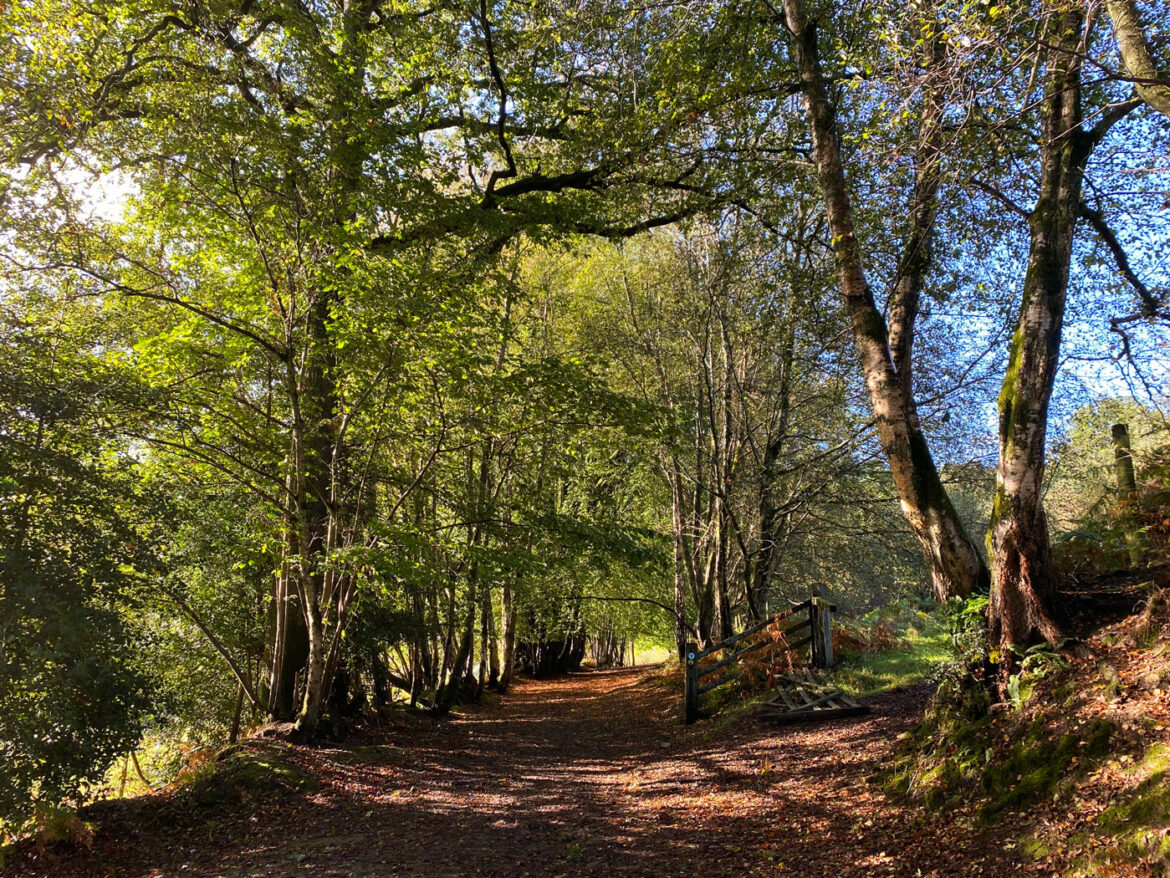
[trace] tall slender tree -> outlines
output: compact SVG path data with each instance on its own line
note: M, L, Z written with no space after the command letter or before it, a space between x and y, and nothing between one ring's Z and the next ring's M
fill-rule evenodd
M1028 214L1029 252L1020 308L998 404L999 461L988 543L993 565L993 584L989 613L992 643L1000 649L1005 677L1013 670L1012 652L1043 638L1058 643L1062 632L1051 603L1057 585L1043 500L1049 406L1059 363L1072 256L1089 156L1115 124L1137 106L1137 100L1123 100L1105 108L1091 128L1085 125L1082 76L1085 56L1092 37L1092 20L1081 0L1056 0L1046 5L1043 31L1044 83L1040 105L1039 182L1035 205Z
M784 0L782 25L787 28L812 135L813 157L832 240L840 286L876 420L879 438L891 469L903 511L920 544L929 569L935 596L939 601L989 586L988 569L949 497L941 479L918 414L914 392L913 341L922 288L930 263L941 174L943 109L939 67L944 52L936 32L924 40L927 75L923 83L909 229L895 279L888 322L879 309L866 275L840 142L841 134L820 57L817 27L810 21L804 0ZM936 30L933 19L922 25L929 32Z

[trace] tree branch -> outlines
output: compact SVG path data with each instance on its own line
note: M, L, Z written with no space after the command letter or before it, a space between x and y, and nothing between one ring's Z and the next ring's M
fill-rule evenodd
M1079 215L1087 220L1110 251L1121 274L1137 294L1142 304L1140 314L1145 317L1168 318L1167 312L1161 310L1163 304L1159 299L1137 276L1130 265L1127 255L1116 236L1106 222L1101 213L1082 203L1079 207Z
M1014 212L1026 220L1031 218L1031 212L1022 207L1000 190L989 184L976 178L972 177L968 182L995 198Z
M496 129L497 139L504 153L507 165L505 170L493 169L488 182L484 197L485 207L494 201L495 185L499 179L517 177L517 168L506 133L508 93L496 57L488 13L486 0L480 0L480 11L481 21L484 31L485 44L489 66L494 83L499 93L498 114Z
M1148 105L1170 118L1170 82L1158 75L1146 35L1142 27L1136 3L1132 0L1107 0L1106 4L1113 26L1123 63L1133 80L1135 88L1140 96Z
M162 591L177 604L207 638L215 649L225 660L246 695L254 707L260 708L261 704L248 681L238 665L215 635L199 616L181 596L164 587Z
M687 623L685 619L678 616L674 608L653 599L641 597L615 597L591 595L580 595L570 598L570 600L590 600L602 602L632 602L649 604L660 608L666 611L674 618L682 623L683 627L693 631L692 626Z

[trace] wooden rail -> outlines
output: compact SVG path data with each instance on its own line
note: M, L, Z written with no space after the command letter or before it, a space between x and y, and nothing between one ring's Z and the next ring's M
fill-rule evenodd
M735 664L744 656L758 649L772 645L767 641L754 642L732 652L713 664L700 668L699 663L704 659L718 652L732 649L746 638L758 633L781 620L781 614L777 614L770 619L756 623L738 634L700 650L696 644L687 642L685 665L684 721L688 725L699 719L699 700L700 696L736 678L738 673L733 669L711 681L703 683L703 679ZM819 668L830 667L833 663L831 628L831 615L837 608L818 597L813 597L794 606L784 615L793 621L784 630L787 650L794 651L810 646L810 665ZM787 640L792 635L807 630L807 634L794 641Z

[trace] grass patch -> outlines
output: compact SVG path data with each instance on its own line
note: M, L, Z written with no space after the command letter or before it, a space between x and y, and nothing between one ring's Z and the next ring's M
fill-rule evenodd
M937 613L895 605L891 610L862 617L855 627L864 634L880 625L893 634L892 646L875 651L841 648L833 675L835 683L850 695L865 696L907 687L923 682L940 666L954 658L948 625Z
M831 674L837 686L852 695L871 695L917 684L932 677L940 666L955 660L948 622L943 613L932 606L929 612L916 603L899 602L848 623L834 620L834 650L837 660ZM700 697L699 713L707 732L716 731L752 712L775 695L774 687L764 684L758 667L754 672L746 671L743 666L733 666L730 670L734 675L731 681ZM683 667L670 655L661 671L644 679L679 699L680 713L683 684Z
M673 648L654 643L637 643L634 654L635 664L631 667L641 667L659 664L666 662L674 656L675 652Z
M910 686L935 676L939 667L953 661L955 657L948 622L944 614L932 606L929 611L914 602L899 602L850 622L834 621L834 650L837 660L831 673L835 685L852 695L866 696ZM700 697L699 713L708 734L753 712L775 695L775 687L764 683L758 666L754 672L733 666L734 679ZM682 667L668 662L666 674L660 678L677 687L680 697L683 683ZM771 673L787 673L781 665Z

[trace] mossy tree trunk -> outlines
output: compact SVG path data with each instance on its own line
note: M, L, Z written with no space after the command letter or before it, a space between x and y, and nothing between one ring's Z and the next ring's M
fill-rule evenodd
M312 733L319 718L330 686L326 671L330 642L327 616L337 584L337 573L327 570L327 558L337 547L337 488L334 477L340 450L335 444L337 407L336 362L328 321L333 295L321 292L309 318L309 332L304 369L293 370L297 384L295 388L292 457L296 483L295 503L298 543L302 550L293 568L308 641L304 692L297 719L297 729Z
M994 571L989 618L991 644L1000 650L1003 683L1014 668L1013 651L1044 639L1055 644L1063 634L1050 606L1057 585L1042 497L1049 404L1058 365L1071 259L1086 164L1096 143L1128 109L1125 105L1106 114L1090 132L1082 126L1081 91L1081 60L1086 33L1085 10L1074 4L1052 10L1043 36L1047 51L1041 121L1039 195L1029 218L1030 248L1020 311L999 400L999 455L996 490L988 541Z
M805 106L811 121L815 163L833 243L839 279L875 417L880 442L889 463L902 510L919 543L930 572L934 596L940 601L987 587L989 576L986 564L950 501L921 425L913 392L912 348L922 286L929 263L940 176L940 160L943 112L935 91L927 85L916 157L916 182L911 205L911 226L891 304L891 325L878 308L863 269L861 250L857 239L833 106L825 82L818 53L816 30L807 17L804 0L784 0L784 19L792 40ZM937 65L941 47L927 48Z
M296 676L305 665L308 651L308 639L297 591L293 581L289 560L284 560L278 575L274 577L274 590L268 629L268 643L266 649L266 709L276 721L290 721L296 716ZM295 525L290 513L284 521L284 553L286 557L298 555ZM293 501L288 500L290 510Z

